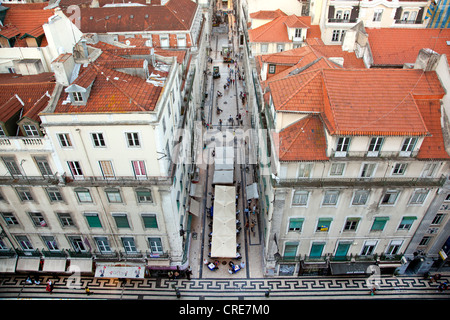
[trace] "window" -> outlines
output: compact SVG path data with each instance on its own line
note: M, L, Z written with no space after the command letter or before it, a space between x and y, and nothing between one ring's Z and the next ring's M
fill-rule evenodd
M300 28L296 28L295 30L295 34L294 37L297 38L301 38L302 34L302 29Z
M401 246L403 241L399 240L392 240L387 249L385 253L388 255L395 255L399 253Z
M0 126L0 137L2 137L6 136L6 134L2 126Z
M409 11L405 11L404 13L403 11L402 18L403 21L407 21L409 17Z
M389 219L388 217L376 217L372 225L371 230L372 231L383 231L386 224Z
M373 19L374 23L375 21L377 22L381 21L383 10L384 9L374 9L374 14Z
M313 166L313 164L311 163L300 163L299 165L298 174L298 178L309 178L311 174Z
M365 205L368 199L369 195L369 191L367 190L358 190L354 192L353 200L352 201L352 205Z
M394 166L392 173L392 175L404 175L406 171L407 165L409 164L405 163L396 163Z
M411 152L412 152L417 141L417 138L406 138L404 141L402 146L400 155L403 156L410 156Z
M334 163L331 165L330 172L330 176L342 176L345 168L345 163Z
M367 256L372 255L377 244L377 241L366 241L362 249L361 254L363 256Z
M46 245L49 251L59 251L59 248L55 239L53 236L42 236L42 239L43 241Z
M132 165L135 177L138 179L144 179L147 177L146 172L145 164L144 161L136 160L138 161L132 161Z
M346 221L344 228L344 231L356 231L358 225L360 220L360 218L348 218Z
M268 51L268 44L261 44L261 52L263 53L267 53Z
M17 188L16 191L18 194L20 200L23 201L34 201L32 194L29 188Z
M415 219L416 221L417 217L403 217L401 222L398 227L398 230L410 230Z
M72 92L73 101L76 102L83 102L83 96L81 92Z
M374 163L364 163L362 166L361 172L360 175L361 178L368 178L372 177L375 171L376 164Z
M78 188L73 191L76 193L77 198L80 203L89 203L93 202L89 189L83 188Z
M285 248L283 258L286 259L292 259L296 257L298 247L298 243L294 242L288 242L285 244Z
M153 203L152 194L150 189L138 189L134 192L136 192L136 195L138 203Z
M72 145L69 134L65 133L61 133L63 134L57 134L58 139L61 147L71 147Z
M72 219L70 214L68 213L57 213L57 216L63 228L64 227L68 227L75 226L75 224Z
M103 133L91 133L91 135L94 147L106 147L105 141L103 135Z
M156 228L157 230L158 226L157 219L155 214L142 214L142 217L145 229L146 228Z
M338 10L337 12L336 10L335 19L338 20L342 19L342 10Z
M436 163L427 163L426 165L425 163L424 169L421 175L422 177L429 178L433 177L435 173L438 166L438 164Z
M350 142L350 138L348 137L339 137L337 143L336 152L339 152L345 154L342 156L345 156L347 151L348 151L349 144ZM336 156L338 156L337 154Z
M102 226L98 213L85 213L84 215L86 219L87 223L90 228L102 228Z
M169 42L169 36L167 35L160 35L160 46L163 47L169 47L170 43Z
M328 232L332 221L332 218L320 218L318 221L317 227L316 228L316 232Z
M119 190L117 189L106 189L105 192L109 203L122 203L122 198Z
M443 221L446 215L444 214L438 213L434 218L431 224L434 225L440 225Z
M350 16L350 10L345 10L343 16L343 20L349 20Z
M22 174L14 158L6 157L2 157L2 159L8 171L12 177L15 177L22 176Z
M186 47L186 35L182 34L184 35L177 35L177 46L180 47Z
M270 64L269 67L269 74L274 74L276 71L276 65Z
M95 241L97 245L98 250L102 253L108 253L112 252L111 248L110 247L108 239L105 237L94 237Z
M46 191L49 198L50 202L62 202L63 200L63 198L61 194L59 189L57 188L51 187L53 188L46 188Z
M99 161L99 164L103 177L107 179L111 179L115 178L115 176L113 168L112 161L106 160L102 161Z
M83 178L83 174L79 161L68 161L67 163L71 173L74 179L81 179Z
M53 176L53 174L49 164L46 158L42 157L34 157L35 161L42 175L42 176L46 177Z
M427 197L429 191L427 190L423 190L415 190L410 200L410 204L423 204L425 201Z
M347 241L341 241L343 242L339 242L335 252L335 259L336 257L338 258L337 260L344 258L347 256L349 250L352 243Z
M38 130L37 129L35 125L23 125L23 128L27 136L38 136L40 135Z
M370 142L367 156L378 156L380 150L384 139L383 137L373 137Z
M138 133L134 132L130 133L126 133L126 135L128 147L140 147L140 144L139 137Z
M322 205L337 205L337 203L339 195L339 191L326 191L324 196L323 199Z
M122 243L127 254L128 253L137 253L137 251L135 243L134 238L130 237L126 237L122 238Z
M35 227L47 227L47 224L43 216L40 212L28 212L28 214L30 217Z
M277 44L277 52L281 52L284 51L285 46L284 42L283 44Z
M431 240L433 238L429 236L424 236L421 240L419 244L419 246L427 246Z
M309 192L308 191L304 191L298 190L296 191L294 191L292 202L293 205L306 206L307 204Z
M117 228L130 228L130 225L126 214L112 214L113 217L115 221Z
M302 227L304 220L303 218L290 218L289 221L289 231L297 231L301 232L302 228Z
M331 41L334 42L335 42L339 41L340 35L340 30L333 30L332 37Z
M149 246L151 254L162 254L163 252L163 248L162 243L160 238L155 238L151 237L153 238L148 238L149 244Z
M313 242L311 246L309 257L310 258L320 258L322 255L323 250L325 245L325 243L323 243Z
M35 249L33 247L27 236L21 235L18 236L16 236L16 239L20 246L21 246L22 250L27 251L31 251Z
M68 238L75 252L85 252L87 251L83 240L80 236L69 236Z
M19 223L15 216L10 212L3 212L0 214L4 217L3 218L8 226L19 225Z
M393 190L388 190L383 196L381 200L381 205L394 205L398 197L399 193L399 191Z

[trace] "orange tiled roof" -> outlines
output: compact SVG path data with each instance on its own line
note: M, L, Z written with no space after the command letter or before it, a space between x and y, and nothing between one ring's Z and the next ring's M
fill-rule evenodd
M141 78L107 68L99 64L91 63L87 67L82 69L78 78L72 83L85 88L92 84L91 90L86 105L72 105L69 101L68 93L64 92L61 95L54 112L57 113L93 113L116 112L130 112L153 111L161 94L163 87L152 84ZM153 73L166 77L167 72L157 71L152 69Z
M279 134L279 148L277 149L279 161L321 161L330 159L326 155L326 141L324 127L323 123L318 115L309 115L304 118L283 129Z
M422 70L375 69L359 70L330 69L307 72L269 83L275 109L279 112L320 112L331 135L415 135L425 136L429 134L416 102L421 99L440 100L445 93L435 72L422 72Z
M287 30L287 26L294 28L310 28L311 24L311 16L301 16L291 15L289 16L281 16L257 28L248 30L250 42L293 42L289 38Z
M282 16L286 16L288 15L281 10L279 9L276 10L261 10L256 12L250 13L250 18L255 19L268 20L272 20L278 17Z
M379 29L369 28L365 28L370 38L368 38L373 58L373 64L383 66L393 66L402 65L405 63L414 63L420 50L424 48L428 48L440 54L446 54L447 58L450 56L450 46L446 44L450 39L450 29L437 29L427 28L423 29L399 28L383 28Z
M419 159L450 159L450 157L447 153L445 149L441 124L441 105L439 100L416 100L417 106L418 106L425 123L431 135L424 138L417 157Z
M14 37L20 34L20 30L15 26L11 25L7 26L0 26L0 36L2 36L7 39L13 38Z

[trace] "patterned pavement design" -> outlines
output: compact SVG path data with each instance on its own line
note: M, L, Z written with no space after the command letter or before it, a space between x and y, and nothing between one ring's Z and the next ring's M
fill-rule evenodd
M269 278L241 279L179 279L175 280L150 278L140 279L127 279L124 284L117 279L104 279L81 276L78 288L70 276L44 276L40 278L42 284L25 284L26 276L18 275L3 275L0 279L0 299L121 299L125 300L170 299L177 299L173 285L177 287L181 295L180 300L231 299L237 300L288 299L321 300L364 299L450 299L450 289L441 293L437 291L438 284L432 283L422 277L386 277L382 276L379 280L379 288L374 296L370 295L366 283L367 277L355 277L351 278L335 277ZM45 284L48 279L53 279L55 286L52 294L45 291ZM87 296L84 289L87 284L93 294ZM450 275L444 275L439 282L449 281ZM267 299L265 293L270 288L270 295Z

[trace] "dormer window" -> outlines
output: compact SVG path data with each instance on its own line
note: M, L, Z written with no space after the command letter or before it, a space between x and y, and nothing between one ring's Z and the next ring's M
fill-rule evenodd
M72 92L72 97L74 102L83 102L83 97L81 92Z

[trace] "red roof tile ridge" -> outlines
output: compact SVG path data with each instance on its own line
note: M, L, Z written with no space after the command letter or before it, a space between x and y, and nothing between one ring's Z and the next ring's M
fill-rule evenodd
M302 130L298 130L295 135L292 139L291 143L287 146L286 146L282 152L279 157L280 159L284 157L290 150L291 147L294 143L298 137L299 135L303 133ZM308 116L305 118L303 118L297 121L290 125L289 126L293 125L303 120L306 120L304 124L303 123L303 127L306 127L311 118Z
M128 98L129 98L132 103L138 107L142 111L148 111L140 104L130 95L113 81L109 81L109 76L103 71L109 71L114 73L114 71L113 70L101 67L94 64L92 64L97 71L101 76L104 76L106 81L107 81L116 88L119 92L123 94Z
M296 89L292 94L286 97L284 101L277 109L277 110L281 110L287 103L291 99L296 95L313 80L317 75L321 74L321 70L312 70L312 71L301 73L297 76L306 76L310 75L309 79L303 82L303 84ZM289 79L289 77L284 79L276 80L274 81L279 81Z
M258 27L259 28L249 30L250 32L254 34L256 30L257 35L250 41L255 42L257 42L254 40L256 40L262 36L266 33L271 29L276 26L277 23L281 20L285 19L285 16L280 16L271 21Z

